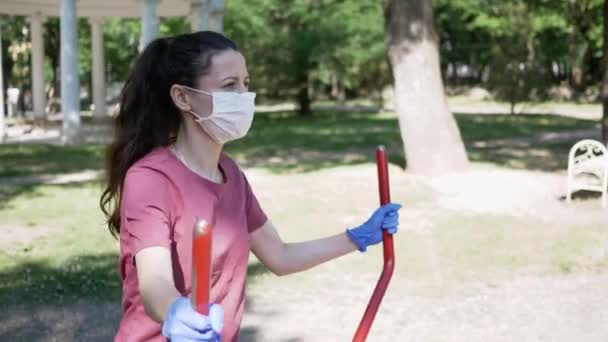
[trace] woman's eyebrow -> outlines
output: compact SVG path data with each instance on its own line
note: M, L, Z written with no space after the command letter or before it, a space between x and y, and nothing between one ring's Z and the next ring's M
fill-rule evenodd
M238 80L238 77L234 76L229 76L221 80L222 82L228 80ZM251 76L247 75L243 78L246 79L250 79L250 77Z

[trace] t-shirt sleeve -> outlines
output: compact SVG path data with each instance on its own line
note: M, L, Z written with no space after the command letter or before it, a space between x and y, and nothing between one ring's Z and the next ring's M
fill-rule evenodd
M138 252L147 247L160 246L170 247L171 243L170 224L170 203L169 182L162 174L151 169L139 168L128 172L123 185L122 197L120 210L122 224L121 231L124 235L131 253L134 257Z
M246 214L247 218L248 232L251 233L257 230L263 226L267 222L267 217L265 213L262 209L245 175L242 173L246 189Z

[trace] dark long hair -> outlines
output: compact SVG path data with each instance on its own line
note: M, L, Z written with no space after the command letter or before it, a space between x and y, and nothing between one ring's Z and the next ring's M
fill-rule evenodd
M115 238L120 233L120 217L121 191L127 171L133 164L158 146L167 146L175 139L181 124L182 116L170 97L170 87L176 83L196 88L196 79L209 72L213 56L225 50L238 50L236 44L221 34L209 31L203 31L173 37L156 39L149 44L135 62L121 92L120 109L114 123L114 141L108 148L106 156L107 185L100 199L100 206L106 218L108 229Z

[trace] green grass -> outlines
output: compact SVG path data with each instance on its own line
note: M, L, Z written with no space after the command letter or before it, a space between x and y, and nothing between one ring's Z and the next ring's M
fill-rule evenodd
M594 260L593 255L604 241L608 241L608 234L603 226L595 224L549 225L539 220L502 215L495 216L483 214L468 216L451 213L442 217L429 217L435 225L431 232L422 232L402 229L394 239L397 262L391 287L396 288L419 283L421 287L408 295L437 295L438 288L444 291L476 290L467 286L477 283L498 284L520 277L534 277L555 276L606 270L608 258ZM301 289L306 291L330 283L338 286L341 275L379 275L381 268L382 248L372 248L364 255L350 255L314 270L280 279L281 286L297 292ZM249 286L252 297L276 287L277 279L271 273L256 274L255 282ZM304 240L306 234L317 235L314 228L301 235Z
M0 177L19 176L44 173L53 174L76 172L86 169L98 169L103 168L104 147L99 145L86 145L64 146L44 144L5 144L0 146Z
M97 204L102 185L97 182L49 186L0 186L0 223L34 230L41 226L51 230L46 237L18 247L10 252L0 252L0 271L4 280L0 285L0 302L28 297L34 300L65 300L71 298L115 298L119 292L116 264L116 244L106 231ZM397 151L401 150L398 122L393 114L357 113L320 113L310 118L301 118L289 113L267 113L258 115L250 135L244 139L228 146L228 151L248 166L257 166L276 172L306 172L339 165L351 165L370 162L375 145L384 144ZM507 226L530 227L539 225L523 222L510 222L508 217L503 225L488 222L489 229L479 230L463 218L464 222L454 229L440 229L436 243L440 257L457 269L463 265L477 265L482 270L486 265L498 263L515 266L527 263L526 254L511 255L508 249L522 242L523 238L540 239L547 236L529 236L535 229L521 229L513 241L501 239ZM63 146L47 145L0 145L0 177L76 172L85 169L99 169L103 163L104 145ZM592 122L555 116L456 115L465 142L529 136L542 132L590 128L596 125ZM515 168L538 169L563 169L569 144L522 148L472 149L468 154L473 161L489 162ZM572 270L577 264L570 255L579 255L580 249L568 254L537 262L551 265L550 269ZM421 238L413 234L404 240L403 250L414 255L420 252ZM264 268L258 264L250 269L250 277L256 279L265 274ZM453 251L450 242L460 240L458 247L474 240L473 247ZM563 245L572 239L585 245L590 241L578 239L574 237L557 235ZM582 235L595 230L577 226L572 232ZM311 203L292 201L299 204L288 210L295 211L302 207L311 207ZM413 270L424 271L415 265L407 265L403 271ZM401 155L394 155L392 161L402 163ZM410 193L424 194L424 190L408 189ZM545 246L547 256L555 249ZM470 221L479 222L485 218L475 218Z
M0 250L0 299L0 303L17 303L24 301L51 303L80 298L107 299L117 300L120 293L117 263L117 245L103 226L103 219L97 205L100 187L99 182L77 184L44 186L31 186L8 201L0 211L0 221L5 228L14 227L20 231L20 235L27 235L26 230L44 229L46 236L30 241L21 241L5 250Z
M548 171L559 171L567 169L568 155L570 149L575 142L561 143L546 145L537 145L510 147L475 149L470 148L468 154L470 161L489 163L513 169L537 170Z
M458 278L474 277L485 274L522 272L547 274L564 272L563 265L570 265L570 270L588 268L590 255L600 242L608 239L608 233L599 224L578 224L560 225L550 224L531 218L521 218L503 215L452 216L438 220L437 234L434 238L445 272L450 276Z
M45 237L19 243L0 253L0 305L19 303L63 303L80 299L119 301L120 293L117 258L118 245L105 229L97 204L100 188L97 182L79 184L31 186L8 201L0 211L0 221L3 227L13 226L21 231L43 229L48 233ZM590 224L550 225L532 218L488 215L460 215L453 212L438 212L426 218L433 222L432 233L407 230L402 231L395 240L399 258L396 271L403 279L428 280L440 274L443 280L462 281L493 278L497 275L520 273L550 274L574 272L591 267L603 267L605 261L599 260L597 264L589 263L590 255L601 242L608 240L608 234L603 226ZM280 208L269 208L279 214L272 216L286 229L281 232L290 242L328 235L328 227L338 227L344 224L338 216L353 212L338 201L329 208L316 202L316 195L311 193L293 200ZM382 253L380 249L374 249L355 263L342 260L335 264L342 272L375 273ZM427 203L425 189L418 185L405 189L395 188L394 198L407 198L407 202L416 205ZM262 265L253 261L249 272L250 284L254 289L268 285L267 280L273 278ZM326 211L336 209L339 215L321 220L327 224L316 224L310 218L320 219ZM337 189L328 196L337 196L343 190ZM302 281L298 276L293 281Z
M246 138L227 145L227 151L245 166L262 167L278 173L291 172L304 172L342 165L353 165L369 162L377 145L387 145L391 154L391 162L404 166L401 140L397 118L391 113L335 113L321 112L309 118L302 118L290 113L258 113L251 132ZM105 147L100 145L65 146L9 144L0 146L0 177L20 176L44 173L56 174L80 171L84 169L101 169L103 165ZM586 120L544 115L507 115L457 114L456 117L465 142L511 138L531 137L542 132L563 131L596 127L597 123ZM470 156L473 161L489 162L511 167L526 168L530 163L519 165L517 154L526 153L525 149L515 147L514 152L490 150L470 150ZM549 171L564 165L557 163L563 159L563 146L545 146L549 159L541 165L550 165Z
M546 132L557 132L562 131L593 128L598 126L597 122L560 116L548 115L526 115L462 114L455 114L464 140L468 142L482 140L530 137Z
M517 274L554 274L565 273L563 266L569 264L569 271L577 271L596 266L590 262L591 254L601 241L608 241L608 233L600 225L586 224L561 225L557 227L532 218L520 218L503 215L487 215L483 214L467 216L451 213L447 216L441 216L433 219L435 227L431 233L403 232L395 240L400 256L397 272L411 279L422 278L431 279L436 273L440 273L443 279L454 281L473 281Z

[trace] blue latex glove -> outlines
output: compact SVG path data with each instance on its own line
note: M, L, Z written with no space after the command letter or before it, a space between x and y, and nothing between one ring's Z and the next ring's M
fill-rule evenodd
M209 309L209 316L202 315L194 310L189 298L185 297L180 297L173 302L170 306L162 326L162 334L172 342L202 341L209 342L217 342L221 341L221 332L223 328L223 322L224 312L222 307L217 304L212 304Z
M377 209L365 223L358 227L351 229L347 229L347 234L350 238L359 248L360 252L365 252L368 246L377 244L382 241L382 230L385 229L391 234L396 233L398 229L399 219L398 211L402 205L390 203Z

